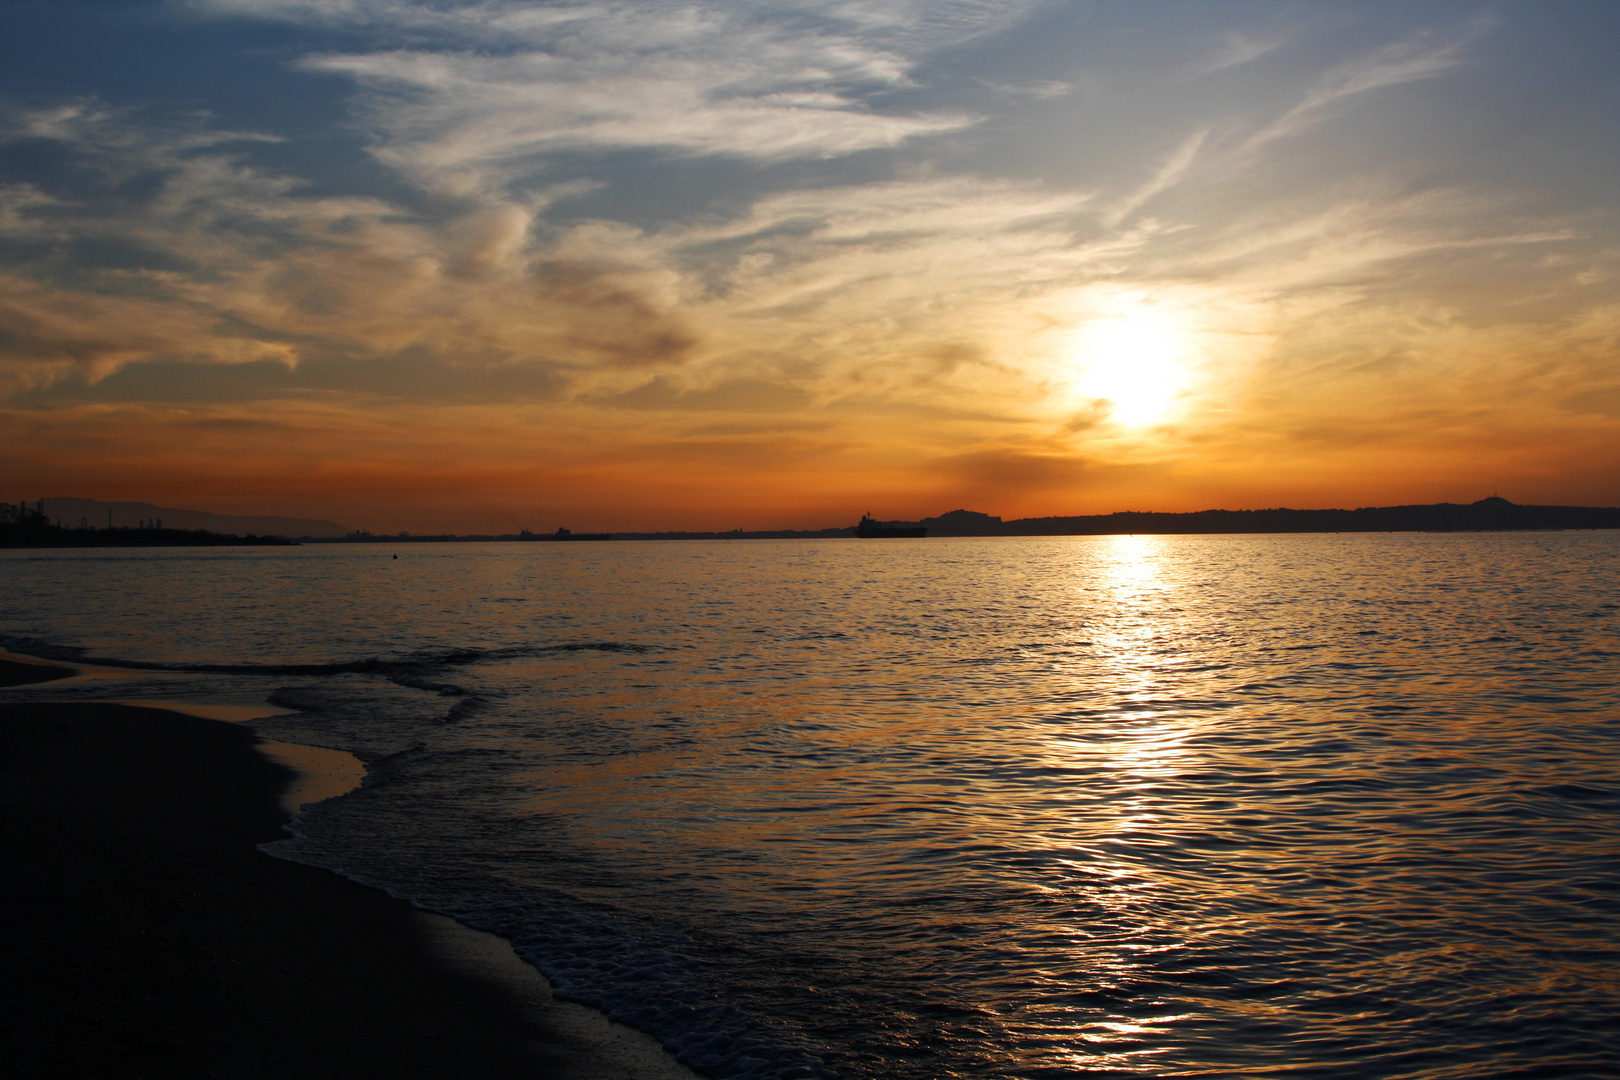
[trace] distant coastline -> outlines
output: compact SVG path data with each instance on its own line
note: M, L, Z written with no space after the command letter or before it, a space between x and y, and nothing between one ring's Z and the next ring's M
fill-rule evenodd
M124 528L79 530L52 525L38 530L18 530L0 524L0 548L104 548L202 546L299 546L300 540L282 537L241 536L212 533L202 530L151 529L145 530Z
M1448 503L1340 509L1207 510L1190 512L1122 511L1104 515L1054 516L1008 520L964 508L916 521L880 521L872 524L895 530L923 529L929 537L988 537L1157 534L1182 535L1321 533L1535 531L1620 529L1620 507L1522 505L1494 496L1467 504ZM859 524L802 530L674 530L650 532L548 533L462 534L378 534L355 530L342 535L232 535L207 531L164 528L160 520L137 527L97 528L82 523L75 528L54 523L30 504L0 504L0 547L89 547L267 545L334 543L540 542L563 540L626 541L745 539L826 539L858 537Z
M46 515L44 500L32 505L25 502L14 504L0 503L0 548L231 546L295 546L299 541L287 537L223 534L201 529L164 528L160 520L143 521L135 527L121 526L98 528L83 522L76 526L65 526Z
M970 510L956 510L917 521L881 521L874 524L900 529L922 527L930 537L962 537L1166 534L1174 535L1381 532L1452 532L1620 529L1620 507L1523 506L1495 496L1469 504L1440 504L1317 510L1277 509L1176 512L1123 511L1105 515L1057 516L1008 520ZM619 532L609 534L614 541L665 540L855 538L858 534L858 524L812 530L766 530ZM553 539L550 534L453 535L373 535L365 532L336 540L305 537L305 542L517 542Z
M1215 509L1183 513L1123 511L1105 515L1043 517L1006 521L962 509L923 521L934 535L1032 536L1036 535L1209 534L1386 532L1541 531L1620 528L1620 508L1522 505L1494 496L1468 504L1436 504L1313 510L1281 508L1253 510Z

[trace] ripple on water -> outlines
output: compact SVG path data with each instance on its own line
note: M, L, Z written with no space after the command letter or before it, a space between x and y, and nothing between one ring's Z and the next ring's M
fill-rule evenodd
M709 1076L981 1077L1618 1075L1615 839L1620 636L1611 615L1617 536L1593 533L1378 536L1033 538L894 545L829 542L422 546L422 559L386 562L367 546L155 557L6 559L13 576L0 634L164 669L166 679L261 686L301 713L258 725L290 741L351 748L370 762L366 788L310 809L290 850L504 934L566 993L654 1033Z

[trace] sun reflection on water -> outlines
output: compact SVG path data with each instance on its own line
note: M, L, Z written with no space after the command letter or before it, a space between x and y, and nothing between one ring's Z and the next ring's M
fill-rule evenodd
M1158 672L1165 640L1171 636L1169 597L1174 588L1161 576L1162 539L1149 536L1110 536L1098 562L1109 616L1093 639L1104 652L1110 668L1110 686L1117 708L1124 710L1123 718L1134 722L1154 719L1162 709L1158 696L1161 681Z
M708 1075L737 1075L725 1053L763 1073L893 1080L1021 1080L1036 1076L1401 1075L1420 1080L1487 1074L1606 1075L1590 1034L1612 1027L1615 957L1602 887L1613 878L1614 535L954 538L903 547L840 541L747 545L426 545L417 571L396 563L358 600L353 582L383 565L361 545L288 549L311 581L263 601L265 564L177 552L125 578L121 557L83 576L80 562L4 553L15 581L0 629L63 612L60 597L94 589L143 619L126 630L65 622L64 640L114 641L92 654L190 664L220 656L276 662L293 627L305 662L339 665L338 675L231 675L282 687L300 710L266 722L266 736L368 748L384 782L309 809L299 849L312 860L487 923L553 965L567 991L636 1015L674 1041L703 1035ZM171 601L180 566L214 594L277 616L216 641ZM216 696L225 677L213 671L165 675Z
M1164 1031L1198 1021L1195 1015L1176 1010L1144 1015L1136 988L1154 983L1153 970L1190 943L1195 932L1167 915L1175 908L1176 881L1146 853L1165 850L1172 841L1164 832L1175 811L1163 793L1187 768L1197 720L1175 706L1167 679L1181 631L1176 601L1177 581L1168 570L1166 537L1122 536L1092 538L1077 547L1071 582L1071 601L1085 614L1087 653L1076 657L1073 676L1078 703L1046 748L1049 762L1078 776L1067 813L1049 820L1043 840L1064 864L1070 884L1061 890L1074 909L1070 963L1057 996L1076 993L1133 1002L1127 1013L1118 1003L1074 1009L1064 1022L1066 1049L1058 1055L1049 1041L1041 1047L1047 1063L1060 1056L1071 1068L1125 1075L1154 1073L1168 1043Z

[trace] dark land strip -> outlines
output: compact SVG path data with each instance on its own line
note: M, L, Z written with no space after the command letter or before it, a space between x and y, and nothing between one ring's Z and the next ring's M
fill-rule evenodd
M1103 515L1058 516L1004 520L997 516L961 509L918 520L876 521L872 524L892 529L923 528L930 537L1000 537L1118 535L1180 535L1591 530L1620 528L1620 508L1523 505L1493 496L1470 504L1435 504L1347 509L1310 509L1208 510L1189 512L1122 511ZM563 530L556 534L378 535L360 531L341 538L304 536L303 543L383 542L388 543L591 540L812 539L857 538L858 525L808 530L755 530L632 532L570 534Z
M49 524L19 526L0 523L0 548L78 548L147 547L297 546L298 541L281 537L241 536L197 530L116 528L112 529L70 528Z
M1008 520L963 508L917 521L878 521L873 524L895 529L922 528L931 536L1196 535L1391 532L1563 531L1620 528L1620 507L1520 505L1494 496L1468 504L1433 504L1347 509L1310 509L1208 510L1189 512L1122 511L1104 515L1057 516ZM313 543L535 542L558 541L732 539L826 539L858 537L856 525L811 529L573 533L561 528L556 533L460 534L375 534L362 530L342 536L229 536L200 530L63 528L19 504L9 521L0 520L0 548L285 545Z

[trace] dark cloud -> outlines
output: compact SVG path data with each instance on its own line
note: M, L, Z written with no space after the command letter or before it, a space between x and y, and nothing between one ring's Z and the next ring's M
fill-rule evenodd
M1610 387L1583 392L1564 399L1561 405L1573 412L1620 417L1620 387Z
M644 293L625 280L626 275L616 269L583 262L553 262L540 267L533 280L534 295L547 315L559 321L558 336L570 353L618 367L642 367L681 362L690 356L699 339L678 317L660 308Z
M795 411L809 404L812 396L800 387L786 383L754 378L740 378L728 380L711 387L698 389L682 389L661 376L627 391L595 398L600 403L623 408L680 411L714 411L744 413L778 413Z
M0 359L46 361L66 359L81 363L92 363L104 357L116 355L128 349L129 341L86 335L64 335L54 332L37 318L13 305L0 303Z
M28 391L13 399L18 406L41 406L73 401L168 404L229 404L328 397L390 399L452 404L551 400L567 386L567 380L553 365L542 362L501 364L459 363L416 346L388 355L368 358L320 357L305 360L293 368L273 360L230 364L155 361L130 364L93 384L77 374L51 386Z
M1072 488L1085 480L1094 463L1079 457L1024 452L1015 450L988 450L936 459L931 469L977 490L1011 494Z
M1071 434L1078 434L1098 427L1107 421L1111 411L1111 403L1104 399L1095 399L1086 403L1084 407L1076 411L1063 425L1064 430Z

